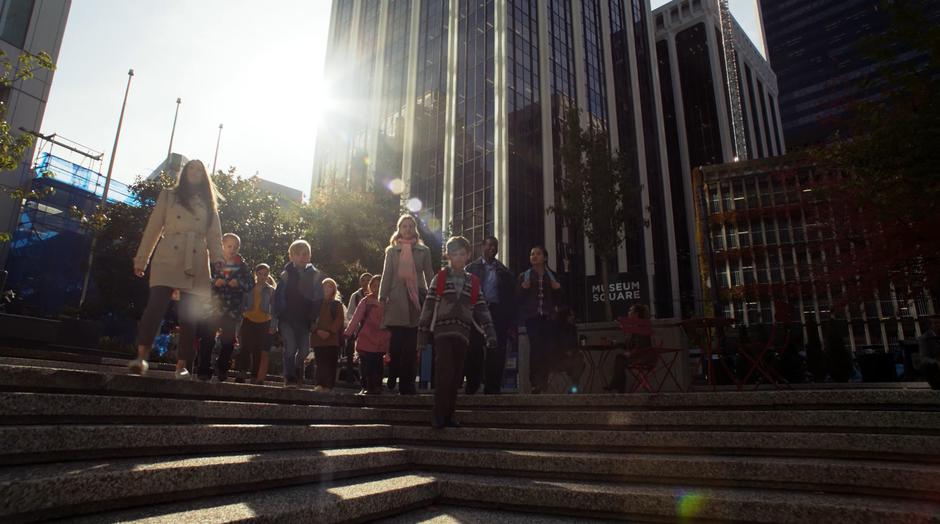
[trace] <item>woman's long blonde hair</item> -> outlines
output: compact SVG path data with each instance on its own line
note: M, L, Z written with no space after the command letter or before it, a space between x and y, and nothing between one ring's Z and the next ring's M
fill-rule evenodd
M174 188L176 195L180 202L187 210L192 211L192 205L194 197L200 197L207 206L207 224L211 222L211 218L217 211L217 193L214 185L202 161L195 159L187 162L181 171L175 187ZM195 169L201 175L202 183L191 184L188 179L186 172L191 168Z
M410 220L414 222L415 226L415 233L417 240L417 244L424 245L422 238L418 229L418 222L416 218L408 213L401 215L396 224L395 230L390 238L390 246L396 246L400 236L400 227L404 220Z

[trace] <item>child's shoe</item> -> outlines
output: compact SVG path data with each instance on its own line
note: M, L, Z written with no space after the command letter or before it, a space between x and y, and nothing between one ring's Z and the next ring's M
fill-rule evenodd
M149 369L149 365L147 361L139 358L131 361L128 366L130 373L140 375L145 375Z
M176 370L174 375L175 379L179 380L188 381L192 380L193 376L186 368L181 368L183 369Z

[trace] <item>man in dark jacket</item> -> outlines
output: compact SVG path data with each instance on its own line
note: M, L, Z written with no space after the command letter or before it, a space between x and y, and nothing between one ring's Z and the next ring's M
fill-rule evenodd
M491 236L484 239L482 246L483 256L467 266L466 270L479 278L481 288L480 292L489 307L496 331L498 344L496 348L484 351L484 342L482 336L474 330L471 339L470 349L465 366L466 386L466 394L473 394L478 391L481 382L485 382L484 393L495 394L500 392L505 364L507 341L515 313L514 299L515 285L515 278L508 268L495 258L498 253L499 241Z

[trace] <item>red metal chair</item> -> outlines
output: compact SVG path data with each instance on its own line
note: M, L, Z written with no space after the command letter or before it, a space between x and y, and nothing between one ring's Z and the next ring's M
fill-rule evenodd
M751 346L756 350L753 356L744 347L739 353L748 363L748 370L744 378L737 386L740 391L756 372L769 383L778 388L782 387L791 388L788 382L777 369L768 365L766 358L768 354L775 356L779 353L775 343L778 326L784 326L785 332L782 346L784 350L788 347L790 334L789 326L791 317L789 305L779 301L774 303L775 311L775 321L772 325L771 331L762 348L756 344ZM755 386L757 390L759 383Z
M629 340L627 345L628 351L626 370L630 372L634 380L630 392L635 392L641 388L648 392L654 392L653 380L661 370L665 373L655 392L660 392L667 382L667 376L676 386L678 391L685 391L673 370L682 349L664 348L662 340L655 341L653 327L650 319L620 317L618 321L624 334L628 336ZM672 358L666 358L670 353ZM640 341L638 345L634 340Z

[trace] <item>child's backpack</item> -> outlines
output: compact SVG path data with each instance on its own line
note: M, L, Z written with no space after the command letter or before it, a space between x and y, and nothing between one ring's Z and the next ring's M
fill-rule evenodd
M471 301L471 305L476 305L479 298L480 288L480 280L476 275L469 273L471 280L471 293L470 297ZM447 276L447 268L440 270L437 276L436 289L436 294L439 299L443 297Z
M480 287L480 280L476 275L469 273L471 280L471 295L470 293L471 306L475 306L479 299ZM439 270L436 281L436 294L439 300L443 297L447 278L447 268ZM436 323L439 302L435 304L430 328L432 332ZM484 331L473 321L474 326L481 334Z

